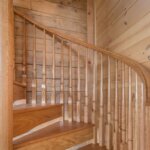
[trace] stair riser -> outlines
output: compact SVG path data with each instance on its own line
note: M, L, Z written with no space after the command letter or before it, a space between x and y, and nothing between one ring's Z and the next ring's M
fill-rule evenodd
M17 112L17 114L14 110L14 126L13 124L14 132L14 137L29 131L30 130L35 127L39 125L48 121L50 121L57 118L62 116L62 105L55 105L57 106L53 106L46 108L27 111L26 110L22 112Z

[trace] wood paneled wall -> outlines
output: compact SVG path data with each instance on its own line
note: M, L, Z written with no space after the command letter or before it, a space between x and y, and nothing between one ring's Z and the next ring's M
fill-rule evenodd
M28 15L38 22L46 26L74 36L82 40L87 40L87 10L87 0L55 0L57 1L51 0L14 0L14 4L15 8ZM15 62L16 60L16 80L21 82L22 78L23 66L22 64L23 60L22 55L23 57L23 44L24 36L23 38L24 27L23 20L15 15L15 39L16 57ZM27 81L28 85L27 88L28 94L27 92L27 97L31 97L32 70L33 66L32 62L33 36L33 29L31 24L26 23L26 34L27 38L26 47L28 57L27 60ZM37 81L39 86L38 87L38 99L40 99L41 86L40 85L42 81L42 76L41 72L42 68L42 51L44 47L43 38L43 32L37 29L36 32L36 49L37 65L38 77ZM51 37L48 36L46 37L47 41L46 47L47 51L47 69L46 67L48 77L47 82L48 86L47 90L51 93L51 87L49 86L51 83L51 74L48 72L51 72L52 58L51 52L52 50L52 42ZM60 79L61 57L61 46L59 42L55 42L56 54L56 91L60 91ZM77 72L77 51L80 47L77 47L73 54L73 59L72 57L73 65L72 71L73 73L73 90L77 92L77 76L76 78ZM69 73L68 64L68 49L64 50L65 56L64 68L65 76L65 91L68 91L68 84L69 86L68 78L69 80L68 71ZM84 68L81 71L81 88L84 94ZM83 59L81 62L81 67L83 68L85 62ZM81 59L85 54L84 48L82 53L81 51ZM93 64L89 63L89 68ZM90 6L90 12L93 10ZM59 100L59 93L57 98ZM50 97L48 94L48 99Z
M97 38L97 45L108 49L109 50L121 53L121 54L125 55L134 59L143 65L150 69L150 1L148 0L104 0L97 0L95 1L96 5L96 20L97 32L96 30Z
M74 36L83 40L86 40L87 36L87 26L86 28L87 20L86 22L87 18L86 19L87 13L86 15L87 5L86 0L40 0L14 0L14 6L15 6L21 11L30 16L37 21L47 26L48 27L56 29L60 31Z

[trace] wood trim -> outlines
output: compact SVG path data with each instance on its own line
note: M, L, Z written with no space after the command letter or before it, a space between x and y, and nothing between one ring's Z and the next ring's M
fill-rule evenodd
M25 15L19 11L15 9L14 11L15 13L16 14L24 18L36 26L38 26L38 28L45 29L46 31L56 35L57 36L64 39L65 40L69 41L93 50L99 52L103 53L101 54L109 55L109 56L114 58L123 62L131 67L132 67L132 69L136 71L141 78L144 83L144 84L146 88L146 101L147 105L150 104L150 80L149 75L150 77L150 71L149 71L144 67L137 62L125 56L123 56L117 53L106 50L102 48L99 48L93 45L86 42L80 40L71 36L64 34L53 29L48 28L45 26L35 21L29 17Z
M13 131L12 126L13 118L12 113L13 91L13 85L14 65L14 25L13 6L13 1L11 0L1 0L0 3L0 51L0 150L12 150L12 135Z

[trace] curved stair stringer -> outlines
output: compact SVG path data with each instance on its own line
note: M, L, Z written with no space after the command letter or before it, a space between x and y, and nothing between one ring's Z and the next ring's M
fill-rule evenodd
M64 40L74 44L74 43L83 47L91 50L101 54L101 55L105 55L108 56L108 61L110 57L118 61L117 62L115 66L119 65L117 63L120 62L128 66L129 72L129 77L131 72L131 68L133 70L140 79L142 84L142 97L141 95L142 103L140 103L144 106L142 109L142 114L140 117L145 115L144 111L145 107L150 105L150 71L145 68L141 65L135 61L131 59L113 52L108 51L104 49L95 47L95 46L79 40L71 36L66 35L59 32L55 30L51 29L48 28L38 22L35 21L28 16L25 15L17 10L15 10L15 14L23 18L35 26L36 26L46 32L56 36ZM26 147L29 142L31 145L31 149L33 149L32 144L33 144L35 149L37 149L37 146L39 144L40 140L46 139L44 140L50 142L55 142L55 140L49 141L52 138L47 135L47 133L45 137L43 137L44 128L42 132L42 130L35 131L33 135L36 137L39 133L43 136L42 137L41 139L33 140L32 138L32 141L28 135L21 138L15 141L14 145L15 149L19 149L21 150L25 149L24 147L25 145ZM111 106L109 105L108 104L108 108L107 117L108 115L106 129L107 135L109 140L107 141L106 142L106 146L108 150L113 145L110 141L110 136L109 132L111 129L111 124L109 118L110 113L109 110ZM88 138L84 138L87 140L91 139L92 136L93 138L93 133L91 134L90 135L89 130L91 133L93 127L89 126L87 126L88 130L85 131ZM99 139L104 135L99 135L102 136L98 139L99 145L103 147L103 139ZM131 85L130 87L131 82L131 78L130 76L129 78L129 95L130 93L131 95ZM98 125L94 122L97 128L100 125L99 134L101 134L100 131L103 132L102 128L100 128L101 124ZM117 132L116 131L113 134L113 138L117 141L116 136L117 138ZM126 147L127 145L126 141L124 143L120 143L122 147ZM129 141L127 141L130 144L132 140L130 138L133 137L129 134ZM129 122L128 126L129 126L128 130L132 130L130 126L133 126ZM95 107L96 104L93 104L94 109L92 111L92 115L95 116L93 114ZM132 105L131 99L132 96L130 95L129 101ZM129 114L132 113L131 107L129 109ZM144 129L144 124L145 123L141 124L142 128ZM69 145L73 146L73 144L70 144L71 140L70 138ZM87 119L85 116L85 123L87 123ZM49 146L45 143L46 149ZM77 116L77 121L79 121L79 116ZM96 132L96 128L94 126L94 132ZM60 141L64 140L61 136ZM33 143L34 143L36 140L37 144L34 145ZM117 116L117 112L115 112L115 117ZM142 134L144 134L144 130L141 131ZM115 145L115 147L118 143L112 143ZM116 84L118 79L116 76ZM116 98L117 100L117 95L118 93L116 92ZM80 133L79 135L78 133L77 137L80 137ZM81 135L84 136L84 131ZM75 137L71 135L72 138L76 138ZM67 135L65 138L68 140ZM76 145L77 143L72 142ZM17 146L17 145L21 145L22 146ZM116 126L115 125L115 129L116 130ZM46 131L49 129L45 129ZM95 139L96 135L94 135ZM51 150L52 146L51 148L48 148ZM99 120L102 119L101 117ZM117 70L116 72L119 70L115 69ZM130 116L129 119L131 119ZM68 133L71 134L71 132ZM117 77L117 72L116 75ZM101 91L102 92L103 88ZM85 97L87 96L86 94ZM135 96L134 94L133 97ZM63 116L64 118L64 113ZM142 145L141 148L142 150Z

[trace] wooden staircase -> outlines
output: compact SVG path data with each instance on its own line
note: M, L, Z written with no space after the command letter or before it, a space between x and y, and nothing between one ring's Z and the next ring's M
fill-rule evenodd
M33 105L33 106L30 104L26 105L23 105L14 107L14 116L13 114L14 122L14 136L16 136L24 133L39 125L40 124L53 120L57 118L62 117L62 105L58 104L60 105Z
M93 137L93 126L94 125L90 124L81 123L64 121L60 118L62 118L62 106L61 104L55 105L36 105L26 104L28 105L23 105L15 106L14 109L14 137L19 136L19 138L14 138L13 144L14 149L25 150L49 150L53 149L58 150L63 150L92 139ZM37 127L39 128L33 131L34 127L38 128ZM46 125L43 124L46 123Z
M53 124L42 129L31 134L25 136L19 139L14 141L14 149L25 150L64 150L73 146L89 140L92 139L93 135L92 134L93 126L90 124L79 123L73 122L72 123L66 122L59 122L54 124Z
M138 150L138 146L142 150L149 150L145 145L145 122L144 117L146 108L150 103L150 84L149 71L148 71L136 62L126 57L116 54L81 41L77 39L63 34L48 28L37 22L28 16L16 10L15 11L15 15L19 21L23 24L23 58L22 83L14 82L14 89L15 93L14 100L26 99L26 104L24 105L14 106L14 125L14 133L13 148L21 150L63 150L78 146L73 149L88 150L126 150ZM32 58L31 66L32 64L32 74L29 81L27 81L28 77L27 46L26 47L28 38L32 38L33 43ZM43 39L44 45L41 52L42 58L42 64L37 64L36 51L36 42L37 38ZM56 83L58 79L58 74L56 74L56 67L59 67L60 82L59 91L56 86ZM48 78L47 65L51 66L51 76ZM59 63L57 62L56 53L59 49L60 58ZM26 31L28 24L32 34L28 36ZM74 66L72 59L74 54L76 58L76 66ZM41 72L37 72L37 65L40 65L42 68ZM65 56L67 50L68 62L66 67L66 63ZM67 69L68 77L65 76L65 66ZM48 40L50 44L48 52L47 46ZM51 62L46 58L50 54ZM73 74L73 68L78 70ZM81 71L85 72L83 76L81 76ZM30 97L26 94L30 92ZM59 98L57 97L57 93L59 93ZM88 142L92 140L93 144ZM39 80L41 81L39 85ZM75 89L73 84L75 84Z

